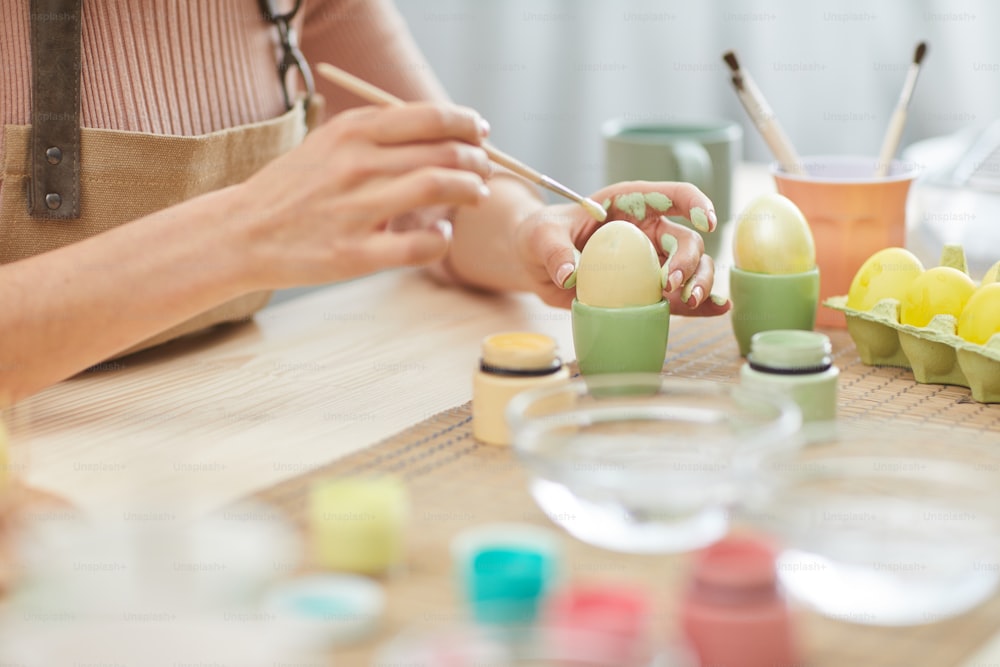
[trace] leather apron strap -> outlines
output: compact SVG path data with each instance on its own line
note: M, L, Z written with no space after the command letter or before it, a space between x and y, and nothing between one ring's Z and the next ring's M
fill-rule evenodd
M28 189L28 207L33 218L74 219L80 216L80 120L81 0L31 0L30 13L31 47L32 51L31 174Z

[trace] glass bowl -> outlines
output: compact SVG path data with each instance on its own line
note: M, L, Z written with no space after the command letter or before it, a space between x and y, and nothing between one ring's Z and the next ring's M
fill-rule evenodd
M764 466L759 497L748 503L749 519L784 545L776 567L784 588L793 597L821 614L844 621L870 625L897 626L929 623L965 612L992 594L1000 578L1000 435L990 443L974 435L925 427L918 431L883 428L874 431L842 428L837 440L805 449L793 457L775 459Z
M746 391L739 386L663 377L655 374L615 374L577 379L561 385L534 390L515 396L506 411L517 455L531 473L530 493L549 518L580 540L606 549L634 553L665 553L692 550L715 541L727 532L729 508L754 473L755 466L766 456L796 445L801 416L797 407L785 397Z

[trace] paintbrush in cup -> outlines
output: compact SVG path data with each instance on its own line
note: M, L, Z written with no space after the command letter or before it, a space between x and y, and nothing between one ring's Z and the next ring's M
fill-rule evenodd
M915 86L922 62L927 50L927 43L922 41L916 47L912 62L909 68L905 82L885 135L876 167L875 177L887 177L890 165L899 145L907 117L907 111Z
M481 145L491 160L530 181L579 204L598 222L606 221L607 213L601 205L594 201L577 193L551 178L528 166L485 141ZM405 102L389 93L341 69L327 63L318 63L316 69L321 76L372 103L385 106L403 106Z
M740 101L783 170L788 174L805 175L801 162L791 142L778 122L774 113L761 92L746 71L741 69L734 50L723 53L723 59L732 71L731 80Z

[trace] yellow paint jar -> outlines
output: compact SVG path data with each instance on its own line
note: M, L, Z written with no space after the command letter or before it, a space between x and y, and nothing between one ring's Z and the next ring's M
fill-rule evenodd
M482 343L482 357L479 369L474 375L472 410L474 437L484 442L497 445L510 445L510 433L505 418L505 410L511 398L523 391L567 381L570 374L557 355L555 341L547 335L527 332L509 332L487 336Z
M394 478L373 479L340 479L323 481L313 486L310 497L309 520L315 563L324 569L371 574L383 573L401 564L404 559L404 530L409 511L408 495L403 484Z

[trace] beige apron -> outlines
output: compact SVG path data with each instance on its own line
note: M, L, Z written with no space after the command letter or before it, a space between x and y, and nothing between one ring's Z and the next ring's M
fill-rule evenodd
M306 131L306 113L301 102L278 118L197 136L178 136L82 128L80 158L81 218L69 220L36 219L29 214L27 189L30 172L30 125L6 125L0 189L0 265L73 243L199 195L243 181L273 159L302 142ZM221 323L247 319L267 303L271 292L258 292L236 298L157 335L127 350L123 355ZM136 252L156 252L151 247ZM310 121L316 110L310 107Z

